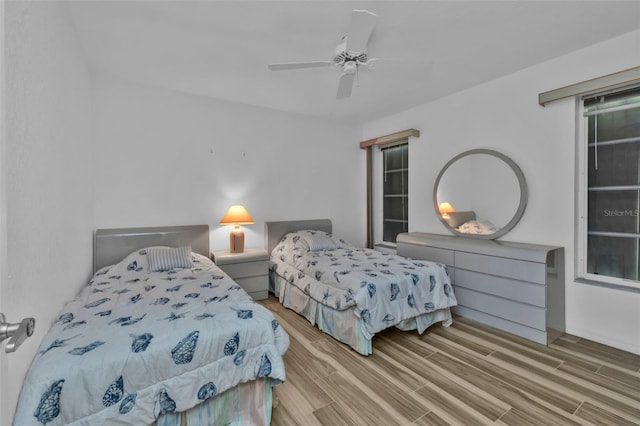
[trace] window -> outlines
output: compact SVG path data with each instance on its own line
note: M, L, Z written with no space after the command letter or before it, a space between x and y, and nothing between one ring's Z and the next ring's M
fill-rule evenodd
M408 232L408 143L385 148L382 148L383 162L383 241L388 242L395 243L398 234L404 232Z
M578 270L583 278L616 285L640 288L640 86L584 96L582 100L583 133L579 147L581 192L578 199L580 216Z
M389 243L395 243L398 233L408 232L408 144L411 137L419 138L420 132L415 129L408 129L402 131L362 141L358 146L366 152L366 247L381 249L385 248L394 249Z

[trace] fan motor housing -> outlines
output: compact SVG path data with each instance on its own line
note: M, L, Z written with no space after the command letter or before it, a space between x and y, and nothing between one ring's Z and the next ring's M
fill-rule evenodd
M346 42L342 42L336 46L335 51L335 55L332 61L337 65L343 65L345 68L345 72L348 72L347 65L350 61L354 67L358 65L366 64L368 58L366 52L355 52L355 53L345 50L346 46Z

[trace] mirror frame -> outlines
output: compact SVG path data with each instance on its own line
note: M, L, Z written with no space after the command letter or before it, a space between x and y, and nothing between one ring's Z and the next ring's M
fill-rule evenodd
M454 234L461 237L487 239L497 239L509 232L519 222L522 217L526 207L528 199L528 187L523 172L519 167L512 159L501 153L490 149L473 149L462 153L456 156L446 163L438 175L434 184L433 191L433 201L435 211L439 219L445 226L450 231ZM518 207L512 219L503 227L492 234L469 234L460 232L451 226L441 215L438 207L437 192L440 181L444 174L450 166L458 160L476 154L484 154L493 156L505 162L512 170L517 177L520 189L520 199Z

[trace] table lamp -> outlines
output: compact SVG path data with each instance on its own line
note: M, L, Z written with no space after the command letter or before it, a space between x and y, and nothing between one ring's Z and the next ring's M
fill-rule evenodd
M242 253L244 250L244 232L240 229L239 225L244 224L252 224L254 223L252 218L247 211L242 205L231 205L221 220L219 225L235 225L230 234L230 246L229 251L232 253Z
M443 219L448 220L449 216L449 213L455 212L456 211L454 207L448 202L443 202L439 204L438 208L441 215Z

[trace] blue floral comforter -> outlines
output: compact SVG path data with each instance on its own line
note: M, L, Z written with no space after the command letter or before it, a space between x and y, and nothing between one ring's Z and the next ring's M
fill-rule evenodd
M369 249L357 248L342 240L337 240L320 231L306 230L287 234L271 253L271 269L315 300L336 310L354 308L355 314L365 323L363 332L368 339L384 329L420 315L457 305L446 266L438 263L414 260Z
M289 337L267 309L257 304L233 281L206 257L193 253L193 268L149 273L144 249L130 255L118 264L101 269L75 299L66 305L39 348L24 382L17 409L15 424L150 424L161 414L186 410L240 383L264 377L272 378L275 384L286 379L282 357L289 344Z

